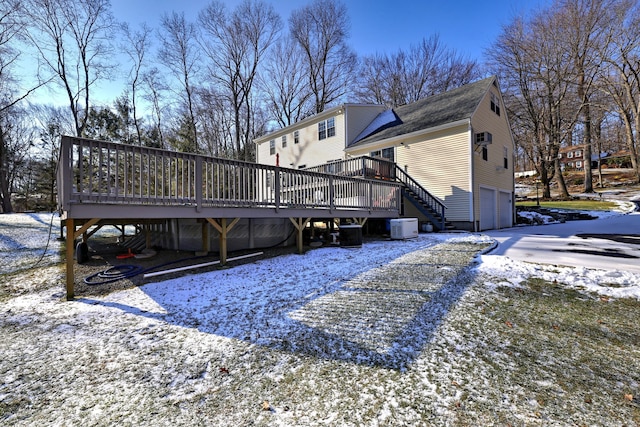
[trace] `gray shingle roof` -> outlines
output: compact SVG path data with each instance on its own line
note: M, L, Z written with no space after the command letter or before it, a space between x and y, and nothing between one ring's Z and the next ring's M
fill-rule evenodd
M398 107L393 110L398 118L394 125L380 127L365 135L364 132L348 146L352 147L362 145L411 133L470 118L495 78L490 77L479 81L465 85L447 92L435 95Z

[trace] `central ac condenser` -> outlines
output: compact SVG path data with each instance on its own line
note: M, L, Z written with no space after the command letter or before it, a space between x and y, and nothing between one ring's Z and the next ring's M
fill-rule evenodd
M418 222L417 218L403 218L399 219L394 219L390 220L390 229L391 239L407 239L414 238L418 237Z

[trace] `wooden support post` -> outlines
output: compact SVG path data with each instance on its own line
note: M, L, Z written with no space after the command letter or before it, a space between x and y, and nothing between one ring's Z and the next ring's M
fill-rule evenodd
M363 227L365 223L366 223L368 218L354 218L355 222L361 226Z
M74 264L75 226L73 218L67 218L66 221L66 298L69 302L74 299L74 285L75 281L74 274Z
M227 218L223 218L219 220L220 222L210 218L206 218L207 222L211 224L219 233L220 264L225 265L227 261L227 235L230 230L237 224L240 218L236 218L229 223L227 223Z
M73 218L67 218L66 221L66 297L68 301L74 300L74 286L75 282L74 271L74 259L75 241L81 234L85 238L88 229L100 221L100 219L96 218L89 220L77 230L75 228L75 222Z
M311 219L312 218L307 218L306 220L302 218L289 218L297 230L297 246L299 255L304 253L303 248L303 231L304 229Z

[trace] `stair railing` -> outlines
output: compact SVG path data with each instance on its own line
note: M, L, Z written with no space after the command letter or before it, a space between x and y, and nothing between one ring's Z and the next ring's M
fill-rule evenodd
M395 176L397 180L401 182L411 191L436 214L436 218L433 219L439 221L439 224L433 224L441 230L445 230L445 215L446 205L439 199L431 194L406 172L395 164Z

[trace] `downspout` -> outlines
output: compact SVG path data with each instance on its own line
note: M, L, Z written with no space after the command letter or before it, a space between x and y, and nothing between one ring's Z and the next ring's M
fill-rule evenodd
M471 123L471 118L468 122L469 140L470 155L469 172L469 188L471 189L469 197L470 197L470 220L472 224L473 231L476 232L478 231L475 219L475 205L474 201L475 197L475 190L474 169L475 155L473 135L473 129Z

